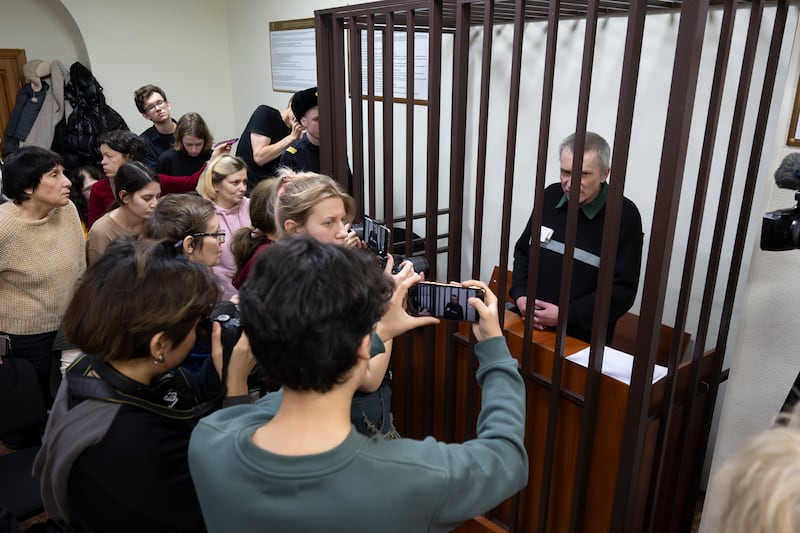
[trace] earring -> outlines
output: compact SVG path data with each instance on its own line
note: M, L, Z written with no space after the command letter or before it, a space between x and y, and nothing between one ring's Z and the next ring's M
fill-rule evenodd
M162 354L157 354L153 359L154 364L158 365L163 364L165 360Z

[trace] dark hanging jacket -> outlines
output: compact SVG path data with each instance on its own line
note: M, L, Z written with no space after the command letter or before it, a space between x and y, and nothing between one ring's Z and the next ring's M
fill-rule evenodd
M97 139L101 133L114 130L130 130L123 118L106 103L102 87L89 70L78 61L70 66L70 81L65 88L65 98L72 104L73 110L68 119L60 123L56 129L56 138L53 144L53 150L61 154L64 160L64 166L69 169L98 162Z

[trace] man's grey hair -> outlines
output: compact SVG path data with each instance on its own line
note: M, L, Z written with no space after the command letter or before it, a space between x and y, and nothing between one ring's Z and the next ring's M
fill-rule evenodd
M598 162L600 169L600 173L603 174L610 168L611 149L608 143L603 137L596 133L587 131L585 137L584 153L592 151L596 151L598 155ZM559 146L559 156L568 148L574 152L575 139L576 135L573 133L564 139Z

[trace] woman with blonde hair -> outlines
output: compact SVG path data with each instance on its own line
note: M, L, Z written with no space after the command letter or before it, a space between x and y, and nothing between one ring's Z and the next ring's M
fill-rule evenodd
M203 197L209 200L214 204L219 221L220 231L224 231L226 235L233 236L238 229L250 227L251 222L249 208L249 199L244 196L247 186L247 168L245 163L241 158L230 155L223 155L211 160L202 174L197 186L198 193ZM235 261L230 248L230 241L223 243L220 264L213 267L216 276L222 293L222 299L228 299L238 292L232 284L232 280L237 270Z
M278 232L280 238L307 234L321 242L340 244L353 247L364 247L365 245L355 232L350 230L355 214L355 203L352 197L348 194L330 177L314 173L301 173L290 177L291 182L287 185L278 200L277 212Z
M326 244L338 244L350 247L365 248L365 244L350 227L355 214L355 201L331 178L317 173L303 173L289 176L288 183L277 201L277 211L278 231L281 238L289 238L306 235ZM392 340L388 339L384 341L385 351L374 355L369 361L366 373L351 403L351 422L358 431L368 436L377 435L387 440L400 437L393 424L391 409L391 378L388 369L390 363ZM395 282L414 271L407 263ZM391 272L393 260L387 263L387 272Z

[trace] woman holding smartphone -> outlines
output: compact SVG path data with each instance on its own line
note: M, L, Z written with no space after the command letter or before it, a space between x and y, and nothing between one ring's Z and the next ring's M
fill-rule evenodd
M321 242L363 248L366 244L350 229L355 213L355 201L334 180L327 176L313 173L304 173L293 176L278 198L276 211L279 237L286 238L307 235ZM391 355L392 338L374 338L372 356L369 362L367 372L351 403L351 421L358 431L369 436L378 435L388 440L400 437L394 426L391 411L391 375L388 371ZM400 271L393 279L396 286L414 272L410 263L405 263ZM393 262L390 258L385 269L388 276L392 272ZM385 351L376 351L381 342L385 347Z

